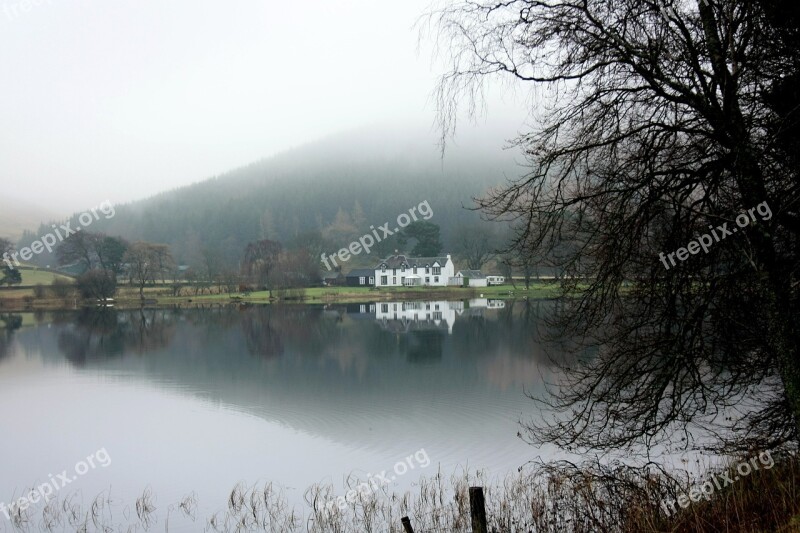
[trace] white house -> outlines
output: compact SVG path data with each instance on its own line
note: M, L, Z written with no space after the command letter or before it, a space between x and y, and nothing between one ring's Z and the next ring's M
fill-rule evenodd
M440 257L422 257L414 258L401 255L395 255L384 260L375 268L375 287L426 286L447 286L450 278L454 276L455 270L450 254Z
M450 284L457 286L464 286L465 279L468 280L468 287L487 287L488 284L486 276L482 275L480 271L476 270L461 270L452 279Z

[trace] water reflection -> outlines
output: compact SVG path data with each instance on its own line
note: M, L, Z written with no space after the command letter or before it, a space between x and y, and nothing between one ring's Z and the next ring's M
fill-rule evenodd
M9 349L13 338L14 331L20 328L22 324L22 316L18 314L0 314L0 360L9 355L10 351Z
M207 308L124 310L94 308L42 317L45 323L16 336L25 351L38 353L52 365L65 360L75 369L151 384L205 402L211 402L350 447L400 454L420 447L420 442L450 450L457 463L492 457L493 462L524 462L516 436L518 419L528 416L534 407L524 393L538 391L551 368L551 354L538 340L549 302L474 300L467 301L383 302L334 305L212 306Z
M81 489L93 495L113 484L115 493L126 502L134 501L150 485L171 502L194 490L211 506L224 501L230 488L238 482L274 481L295 487L295 500L301 501L303 488L321 481L336 482L357 469L377 471L424 447L436 467L449 474L465 467L505 474L546 451L533 449L517 438L519 420L536 416L536 408L524 392L536 394L553 375L551 357L562 357L558 350L549 353L539 339L552 302L473 300L458 302L374 302L324 305L220 306L132 310L94 308L78 311L0 316L0 401L25 407L6 414L7 437L0 443L0 452L16 460L2 465L3 490L10 496L52 469L62 468L103 445L114 455L114 467L98 476L81 478ZM56 430L59 446L51 445Z

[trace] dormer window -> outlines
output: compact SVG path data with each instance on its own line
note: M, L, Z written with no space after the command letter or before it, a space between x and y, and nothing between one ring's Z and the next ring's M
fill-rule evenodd
M417 274L417 267L418 266L414 265L413 270L413 274Z
M381 264L381 270L382 272L386 272L387 267L386 264Z
M441 267L439 266L434 266L433 269L433 274L436 275L440 275L441 273Z
M430 273L430 270L429 265L426 264L425 269L425 273L428 274Z

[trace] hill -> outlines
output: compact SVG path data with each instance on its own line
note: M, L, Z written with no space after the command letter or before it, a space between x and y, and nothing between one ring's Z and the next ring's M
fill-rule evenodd
M55 217L55 214L50 212L43 208L32 203L9 197L4 194L0 199L0 238L7 238L15 241L20 238L25 230L37 226L41 221L50 219Z
M497 132L460 140L441 156L432 133L412 128L384 126L349 132L303 146L207 180L126 205L117 205L114 218L95 221L90 229L130 239L170 244L176 261L186 264L201 264L203 249L213 249L225 264L236 266L247 243L268 237L286 244L316 234L325 234L329 245L340 246L335 236L348 233L361 235L388 221L394 222L397 216L424 201L428 202L433 212L430 222L440 225L445 248L451 247L454 233L460 226L479 224L479 215L463 208L472 204L471 198L521 172L513 153L502 149L503 139ZM35 259L43 265L53 260L44 254ZM40 233L50 228L42 225ZM36 238L30 233L25 239Z

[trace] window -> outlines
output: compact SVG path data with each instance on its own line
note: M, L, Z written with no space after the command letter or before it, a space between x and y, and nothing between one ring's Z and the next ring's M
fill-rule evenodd
M442 313L440 312L434 312L433 315L433 319L436 320L441 320L442 318Z
M402 265L401 263L401 272L405 272L406 268L406 266L404 262Z
M430 310L431 309L431 305L429 304L430 303L426 304L426 310Z
M430 277L426 277L425 280L426 284L429 284L430 282Z
M413 268L413 274L417 274L417 270L418 270L416 266L416 264Z
M425 273L428 274L430 273L430 269L428 265L426 265L425 269Z
M437 276L435 277L434 278L434 282L437 283L439 282L439 277Z
M441 267L436 266L434 267L433 268L433 274L436 275L440 275L441 273Z
M401 285L406 285L406 279L405 277L401 277Z
M392 280L392 285L397 285L397 278L393 276Z
M366 278L362 276L363 277L359 277L359 283L360 285L364 285L365 284L365 280Z
M366 306L367 305L364 304L360 305L360 313L366 313Z
M398 308L397 303L394 303L393 305L393 309L395 312Z
M371 276L369 278L369 283L370 285L374 285L374 278L375 277Z
M388 283L388 277L386 276L381 276L381 285L387 285Z
M381 266L381 271L384 272L386 271L386 266L387 265L383 264Z
M381 312L384 313L388 313L389 309L389 308L388 304L381 304Z

